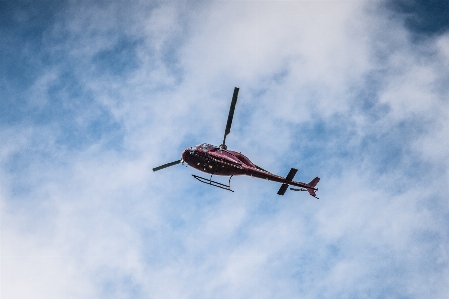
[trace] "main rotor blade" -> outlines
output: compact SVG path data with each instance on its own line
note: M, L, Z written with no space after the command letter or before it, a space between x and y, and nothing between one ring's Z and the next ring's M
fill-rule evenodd
M235 107L237 100L238 96L239 88L235 87L232 99L228 117L227 123L224 135L223 144L224 146L225 144L226 137L230 132L230 130L232 123Z
M168 167L181 163L182 160L179 160L172 162L162 165L158 167L154 168L153 169L154 172Z

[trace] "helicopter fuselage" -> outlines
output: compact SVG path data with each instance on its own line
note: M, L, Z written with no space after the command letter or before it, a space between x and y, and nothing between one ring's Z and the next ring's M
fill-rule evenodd
M227 176L246 175L259 178L281 183L287 183L291 185L303 188L310 188L309 184L293 181L269 172L257 166L253 163L244 155L238 152L225 149L205 143L200 145L187 148L182 154L182 161L194 168L200 171L213 175Z

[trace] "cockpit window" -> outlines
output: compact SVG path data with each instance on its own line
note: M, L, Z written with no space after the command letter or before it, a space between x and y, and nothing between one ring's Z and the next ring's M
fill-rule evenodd
M218 149L218 147L210 144L205 143L203 144L202 144L198 146L201 150L205 151L214 150Z

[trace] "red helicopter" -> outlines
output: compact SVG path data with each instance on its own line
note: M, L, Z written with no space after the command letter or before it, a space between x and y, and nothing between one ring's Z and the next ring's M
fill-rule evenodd
M254 164L244 155L238 152L228 150L225 143L226 137L230 132L234 112L239 90L236 86L234 90L223 141L220 147L205 143L185 149L182 154L182 159L153 168L154 172L180 163L184 163L200 171L210 174L210 179L191 174L193 177L203 183L234 192L230 186L231 178L235 175L245 175L281 183L282 184L277 194L283 196L290 185L300 188L289 188L294 191L307 191L312 196L318 199L316 195L317 188L315 187L321 178L316 177L308 183L292 181L298 169L292 168L285 178L269 172ZM212 180L212 175L230 176L229 180L227 185Z

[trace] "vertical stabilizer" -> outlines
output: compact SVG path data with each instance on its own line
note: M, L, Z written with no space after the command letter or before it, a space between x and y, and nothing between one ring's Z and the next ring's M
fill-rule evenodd
M316 191L319 190L314 187L319 183L320 179L319 177L315 177L312 181L308 183L308 186L312 187L310 188L306 188L310 195L318 199L319 199L316 195Z
M308 183L309 186L314 188L318 183L320 180L320 178L319 177L315 177L312 181Z

